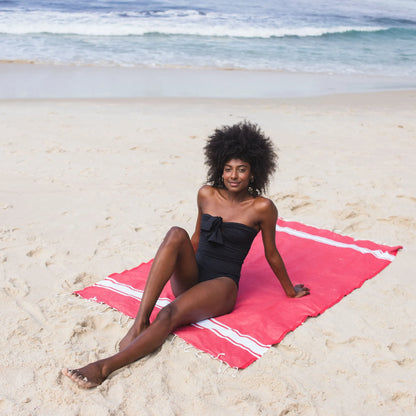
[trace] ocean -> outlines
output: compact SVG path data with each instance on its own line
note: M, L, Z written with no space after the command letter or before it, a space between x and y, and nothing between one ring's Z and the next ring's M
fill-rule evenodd
M165 0L153 1L69 0L0 0L0 62L30 62L57 65L158 68L262 70L297 73L352 75L372 75L399 78L416 76L416 0L315 0L264 0L260 3L249 0L209 0L205 1Z

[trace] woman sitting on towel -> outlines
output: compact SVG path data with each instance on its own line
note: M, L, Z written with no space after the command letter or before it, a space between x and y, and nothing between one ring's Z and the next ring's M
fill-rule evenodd
M209 138L204 150L208 169L208 183L199 190L197 198L198 214L195 230L191 238L183 228L175 227L170 229L158 250L149 273L143 296L135 322L121 342L119 352L111 357L97 361L75 370L64 369L63 373L82 387L88 388L98 386L114 371L135 361L156 350L176 328L209 318L230 313L236 302L242 264L257 233L261 230L266 258L288 297L301 297L309 294L309 289L301 285L292 285L275 244L275 229L278 211L272 201L259 195L265 189L276 166L277 157L270 139L255 125L245 122L215 130ZM162 289L169 280L176 299L159 311L155 320L150 324L149 318Z

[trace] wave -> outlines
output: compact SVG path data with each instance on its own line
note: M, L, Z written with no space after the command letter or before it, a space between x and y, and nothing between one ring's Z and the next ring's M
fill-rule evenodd
M389 32L393 29L378 27L331 27L327 28L313 27L271 29L251 28L245 29L217 27L207 27L189 28L168 26L168 27L154 26L146 28L106 27L100 25L96 27L89 25L84 26L78 25L74 25L71 27L63 27L58 24L55 26L50 24L48 25L35 25L31 27L26 26L21 28L15 26L9 29L5 28L0 25L0 34L5 35L31 35L38 34L61 35L84 36L105 36L110 37L158 35L163 36L175 35L180 36L223 37L248 38L252 39L257 38L274 38L297 37L303 38L310 37L322 37L330 35Z
M406 28L394 28L382 28L378 30L367 31L353 30L348 31L341 33L328 33L321 35L324 37L336 37L340 35L346 38L359 38L363 36L376 36L378 39L378 41L382 41L382 38L386 39L390 38L391 39L405 38L410 39L416 39L416 29ZM377 38L373 38L375 42Z
M70 13L48 12L31 12L7 14L0 15L0 33L8 35L24 35L43 34L93 36L142 36L151 34L166 35L185 35L219 37L263 38L300 37L317 37L332 34L339 34L351 32L376 32L390 29L389 27L379 26L341 26L319 27L315 26L293 27L279 27L279 23L266 20L249 21L241 16L235 15L225 15L217 13L205 13L194 10L168 10L164 11L110 13Z
M402 27L416 28L416 20L413 20L409 18L395 18L383 17L380 17L376 18L372 18L369 20L375 24L380 25L381 25L393 28Z

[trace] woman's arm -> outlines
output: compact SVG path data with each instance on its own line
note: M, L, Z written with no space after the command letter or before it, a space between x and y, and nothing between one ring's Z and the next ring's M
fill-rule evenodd
M191 238L191 243L195 253L196 253L197 249L198 249L200 233L200 227L201 215L200 211L199 211L197 220L194 232Z
M291 281L286 270L284 263L276 247L275 240L276 224L278 215L277 210L273 202L265 198L261 198L259 206L260 215L261 219L260 224L265 252L265 256L274 273L278 279L288 297L301 297L310 294L309 289L302 284L294 286Z
M202 207L203 201L206 196L207 190L205 186L198 191L197 199L198 213L198 214L194 232L191 238L191 243L193 247L195 254L197 250L198 249L200 233L200 228L202 212Z

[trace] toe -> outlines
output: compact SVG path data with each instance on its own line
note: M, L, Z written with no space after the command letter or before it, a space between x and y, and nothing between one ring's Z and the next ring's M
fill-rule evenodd
M71 378L72 372L73 371L66 368L63 368L61 371L63 375L67 376L67 377Z
M64 368L63 370L62 368L62 373L76 383L79 387L86 388L91 388L96 387L101 384L100 383L94 382L91 381L78 370L70 370L66 368Z
M89 381L87 377L82 377L84 378L79 378L77 381L78 385L83 388L91 388L96 387L100 384Z

